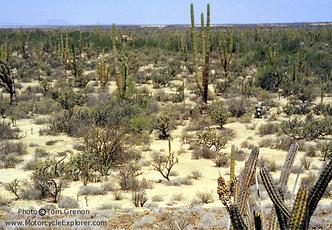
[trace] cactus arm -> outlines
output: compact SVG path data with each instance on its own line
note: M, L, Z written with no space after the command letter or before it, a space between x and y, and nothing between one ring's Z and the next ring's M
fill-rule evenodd
M256 148L254 148L245 164L243 172L241 174L239 183L239 193L237 199L237 205L239 209L240 213L245 213L245 211L246 201L249 195L249 191L250 185L252 181L256 171L257 162L258 160L259 150Z
M287 184L291 170L292 165L293 165L296 154L299 147L300 146L296 143L291 145L289 150L284 164L283 169L281 173L279 181L279 186L283 189L281 190L285 191L287 187Z
M309 204L309 221L313 214L318 204L318 203L324 194L326 189L331 181L332 179L332 158L326 166L325 166L320 174L318 179L316 183L310 192L308 206Z
M231 149L230 164L230 183L233 183L235 179L235 157L236 153L235 149L235 145L232 145Z
M204 64L202 78L203 89L202 100L205 103L207 103L208 97L208 91L209 75L210 55L211 46L210 37L211 39L210 30L210 4L208 4L207 7L207 21L205 39L205 45L204 43L205 49L204 47L205 54L205 58L203 58L204 62Z
M266 189L269 195L269 196L276 208L277 209L279 209L288 219L290 216L290 212L286 206L285 205L283 201L282 195L274 183L273 183L271 175L268 172L265 168L260 169L260 173L264 186Z
M238 209L236 205L231 205L230 210L229 212L232 223L232 226L237 230L246 230L248 229L241 215L239 210Z
M289 224L289 230L294 230L303 229L306 217L307 217L308 198L309 194L308 189L306 189L303 187L301 187L298 192L292 212Z
M121 74L118 61L118 54L116 38L116 29L114 24L113 23L112 30L112 40L113 54L114 64L116 81L117 89L119 93L121 92L122 82L121 78Z
M192 45L194 64L194 74L196 83L201 93L203 92L202 84L200 76L200 71L198 65L198 55L197 44L197 40L195 30L194 10L194 6L192 3L190 7L191 17L191 29Z

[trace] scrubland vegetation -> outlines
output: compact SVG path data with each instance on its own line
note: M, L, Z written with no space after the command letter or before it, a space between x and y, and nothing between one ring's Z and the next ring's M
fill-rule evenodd
M225 229L231 225L236 229L294 229L331 229L332 207L332 187L329 183L332 178L332 79L331 75L332 57L332 26L280 27L266 26L244 27L210 27L210 6L201 18L201 28L194 27L196 16L191 5L192 27L144 28L97 27L93 28L38 29L9 29L0 31L0 186L0 208L5 214L27 204L32 207L47 205L57 208L72 208L90 209L109 221L109 229L119 225L126 229L192 229ZM263 106L262 118L254 118L255 107L260 101Z

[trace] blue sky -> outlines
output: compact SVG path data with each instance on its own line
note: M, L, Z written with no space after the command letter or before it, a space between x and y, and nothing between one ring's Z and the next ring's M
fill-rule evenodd
M205 11L206 2L211 2L211 19L212 23L255 23L290 22L307 22L332 21L332 0L212 0L208 1L204 0L0 0L0 24L41 25L51 21L60 22L68 22L73 25L82 24L110 24L114 23L119 24L190 24L189 11L189 6L192 1L195 6L197 20L201 11Z

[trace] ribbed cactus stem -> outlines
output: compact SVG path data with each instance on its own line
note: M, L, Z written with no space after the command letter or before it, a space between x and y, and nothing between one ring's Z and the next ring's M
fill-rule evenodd
M121 74L119 65L118 60L117 40L116 33L116 28L114 24L113 23L112 30L112 40L113 56L115 72L116 81L117 89L119 94L121 93L122 83Z
M288 208L285 205L283 201L283 197L276 185L274 183L271 176L265 168L261 168L260 173L264 186L266 189L268 193L270 198L275 206L276 207L281 210L282 214L289 218L290 216L290 212Z
M196 84L202 94L203 91L202 84L200 76L200 73L198 61L198 55L197 42L197 38L195 30L195 21L194 16L195 18L194 11L194 6L192 3L190 7L191 19L191 35L193 55L194 63L194 73Z
M247 201L249 194L249 190L250 186L255 174L258 158L259 152L258 148L253 148L253 149L248 159L245 164L244 169L241 174L239 182L239 193L237 199L237 205L241 214L245 213Z
M235 178L235 159L236 155L235 157L236 154L235 145L232 145L231 148L230 164L230 181L231 183L234 182Z
M301 187L298 192L292 212L288 229L290 230L294 230L303 229L305 223L305 219L307 216L308 199L309 193L307 188Z
M203 90L202 99L204 103L207 103L208 97L208 91L209 75L210 55L211 44L210 39L211 38L210 31L210 4L208 4L207 7L207 20L205 38L205 42L204 46L206 47L204 48L205 54L205 58L203 58L204 62L203 72L202 81Z

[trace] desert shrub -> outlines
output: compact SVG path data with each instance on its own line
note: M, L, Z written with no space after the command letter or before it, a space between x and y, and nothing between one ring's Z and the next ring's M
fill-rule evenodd
M209 118L203 117L199 117L196 119L191 119L189 125L186 127L186 131L191 131L202 130L208 127L212 124L212 122Z
M301 115L308 114L310 111L310 104L306 103L302 103L294 100L292 100L284 106L283 105L283 109L284 113L288 115L289 116L297 114L297 115Z
M81 93L74 92L73 89L69 88L58 91L54 91L52 95L52 98L58 101L62 107L62 108L67 110L71 113L73 112L74 106L78 105L81 106L87 101L87 96Z
M141 115L139 116L135 116L130 119L130 126L133 131L138 133L142 133L143 131L147 131L151 130L151 122L147 115Z
M193 170L191 173L191 178L196 180L202 177L202 175L200 171L198 170Z
M175 128L176 127L175 123L174 114L173 114L169 111L161 111L157 116L154 121L153 127L158 130L159 130L161 134L160 135L159 137L162 139L165 139L169 137L169 132Z
M4 142L0 143L0 155L3 166L1 167L7 168L11 168L16 167L14 166L22 160L18 158L18 157L23 155L27 153L27 146L20 142L16 143L12 142Z
M259 133L261 136L277 133L278 131L278 124L274 123L266 123L268 124L264 124L260 125L259 130L258 128Z
M34 119L34 123L38 125L48 124L47 123L49 122L47 118L38 118L38 117Z
M240 99L231 99L231 100L227 102L227 106L229 113L230 111L230 116L238 118L244 115L247 111L250 104L251 103L247 100L242 98Z
M305 170L309 170L311 165L311 162L308 158L304 157L301 159L301 164Z
M37 114L47 115L52 113L53 112L60 111L60 107L58 103L55 101L49 98L46 97L36 102L35 109L34 113L35 112Z
M50 155L49 152L48 152L45 150L40 148L36 148L35 151L34 158L36 159L40 158L47 157Z
M211 192L207 192L201 191L203 192L198 192L197 191L196 196L202 203L206 204L211 203L214 201L213 197L213 193Z
M1 122L3 123L0 123L0 139L18 139L19 137L19 131L21 131L17 128L11 128L9 124L6 124L5 122Z
M316 146L312 145L308 145L307 147L306 145L305 152L306 156L309 157L316 157L317 153L316 155Z
M332 105L330 104L319 104L315 106L314 105L313 112L317 115L319 115L332 116Z
M332 132L331 125L332 121L331 118L316 119L308 120L304 121L297 118L282 122L281 126L284 133L293 139L300 140L304 139L309 140L314 140L330 134Z
M164 199L165 198L161 195L155 195L150 199L154 202L162 202Z
M227 155L228 154L218 154L214 160L214 161L216 165L216 167L228 167L229 163L229 159Z
M102 184L102 189L107 192L110 191L114 191L115 190L115 186L113 182L111 181L107 182L106 182Z
M320 146L321 155L322 155L324 161L326 161L328 159L332 158L332 141L329 141L325 143Z
M145 191L143 189L140 189L136 190L132 192L132 196L131 200L135 207L144 207L144 206L148 199L147 199Z
M259 147L263 147L268 148L272 147L274 144L274 143L273 139L269 138L264 138L266 139L261 139L259 142Z
M278 74L277 76L273 66L271 65L266 65L259 69L258 70L255 77L256 79L256 84L265 90L275 92L278 88Z
M170 186L175 186L188 185L192 185L192 181L190 177L179 177L175 179L174 179L171 181L167 181L167 185Z
M1 207L5 207L10 205L12 201L9 199L5 197L1 196L0 197L0 209L1 211Z
M227 121L230 115L228 109L221 103L215 103L210 107L208 112L210 117L213 122L217 124L222 128L224 124L226 124Z
M174 193L170 199L172 202L175 201L180 201L184 200L184 195L181 193Z
M121 200L125 197L123 197L123 192L122 191L117 189L117 190L112 191L112 194L115 200Z
M269 160L265 158L261 157L263 158L260 158L258 162L258 166L261 168L264 167L270 171L271 172L276 172L278 169L278 167L275 161L273 160Z
M79 205L76 199L72 197L64 196L60 197L60 198L58 202L58 207L61 208L71 209L78 208L79 206Z
M194 145L200 148L212 149L213 150L217 153L219 153L221 149L225 146L229 139L230 138L226 135L224 135L218 130L212 129L208 129L197 133L195 140L195 144Z
M119 170L119 174L118 176L120 188L123 190L134 190L138 188L140 184L136 177L142 174L142 172L140 172L140 167L139 169L138 165L130 163L131 164L125 165Z
M161 155L153 160L153 162L151 162L151 166L162 175L163 179L164 178L168 181L170 181L170 177L169 179L172 170L175 165L178 164L178 159L175 154L176 153L170 152L169 151L168 155Z
M104 195L105 193L105 192L101 187L97 187L93 185L84 185L80 187L78 194L81 195Z
M201 147L199 148L195 148L192 152L192 159L202 159L200 158L207 159L215 159L215 158L217 154L215 151L208 148Z

